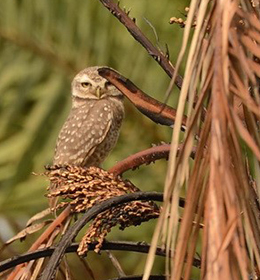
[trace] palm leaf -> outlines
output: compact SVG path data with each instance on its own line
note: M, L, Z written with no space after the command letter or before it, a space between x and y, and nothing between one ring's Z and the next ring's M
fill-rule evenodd
M183 47L177 63L178 67L187 47L188 36L192 36L191 44L189 48L183 85L179 101L177 118L173 133L171 158L169 163L165 187L164 211L158 223L153 242L154 246L160 237L168 250L174 253L166 264L167 273L174 279L190 279L192 262L202 232L202 248L201 253L202 260L201 279L248 279L248 274L253 275L259 268L259 225L257 221L259 210L256 205L259 180L256 175L253 185L251 178L259 169L259 135L258 130L259 108L259 58L259 27L258 14L250 1L199 1L193 0L191 4L184 33ZM189 99L188 112L188 129L184 138L184 148L177 159L177 147L180 141L180 123L187 98ZM186 190L186 204L180 225L178 221L180 214L177 201L184 186ZM189 165L189 156L193 145L197 146L197 153L193 164ZM147 263L145 278L150 274L153 258L152 250ZM203 111L202 103L206 106L207 111L203 123L199 122ZM189 32L196 15L196 27L194 33ZM251 158L248 159L245 147L251 151ZM191 105L198 100L204 101L194 107ZM205 225L201 233L199 226L200 221ZM160 235L160 229L163 225L164 231ZM183 262L187 257L187 263Z

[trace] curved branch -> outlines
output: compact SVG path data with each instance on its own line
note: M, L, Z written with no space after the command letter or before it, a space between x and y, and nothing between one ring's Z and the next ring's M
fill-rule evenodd
M49 248L40 249L33 252L28 252L24 254L14 257L8 259L0 263L0 272L2 272L23 263L42 258L51 256L54 251L55 247L47 247ZM148 244L141 242L116 241L115 241L105 241L102 246L101 250L120 251L124 251L142 253L148 254L150 248L150 244ZM68 247L65 251L65 253L73 253L77 252L78 247L79 243L74 243ZM165 257L166 253L164 249L157 247L156 252L155 250L155 255ZM192 265L199 268L201 264L201 260L195 258ZM95 249L96 243L94 243L89 245L89 250L92 251Z
M142 32L137 26L135 23L135 21L130 18L127 13L122 10L119 6L119 5L115 3L111 0L100 0L100 1L118 20L126 27L129 32L135 39L137 41L146 49L149 55L153 57L169 76L172 77L175 70L174 66L173 66L169 60L166 55L165 55L154 46L151 42ZM178 73L176 76L175 83L179 89L182 87L183 79Z
M47 247L49 248L40 249L33 252L28 252L21 255L10 258L0 263L0 272L2 272L18 265L24 263L41 258L48 257L52 255L56 247ZM105 241L102 246L101 250L120 251L124 251L142 253L148 253L150 248L150 244L145 243L141 242L117 241ZM78 247L79 243L74 243L67 247L64 253L73 253L77 252ZM166 257L166 251L158 246L154 254L158 256ZM195 258L193 262L193 266L200 268L201 262L200 260ZM93 251L95 249L96 243L89 244L89 251Z
M54 251L55 247L50 247L48 248L40 249L33 252L28 252L22 255L8 259L0 263L0 272L4 271L13 267L20 264L41 258L51 256ZM101 250L109 250L128 251L142 253L148 253L150 246L149 244L138 242L117 241L111 242L105 241L102 246ZM79 243L75 243L65 249L65 253L77 252L78 244ZM165 251L161 248L158 247L156 250L156 255L165 257L166 255ZM95 250L95 243L89 245L89 250Z
M147 193L139 192L135 192L137 193L132 193L116 197L114 197L94 206L90 209L64 234L59 243L55 249L47 265L42 274L41 280L49 280L53 278L60 262L66 250L70 245L81 229L92 219L97 215L102 212L112 207L128 202L136 200L149 200L162 201L163 197L162 194L155 192L145 192Z
M129 80L114 70L107 67L103 67L98 70L99 74L108 80L116 86L134 105L140 112L149 118L156 123L164 125L171 126L174 124L176 117L176 110L173 108L165 104L158 101L145 93ZM183 116L182 125L182 130L186 130L186 116Z
M131 169L135 169L141 165L146 164L150 164L150 163L160 159L165 159L167 160L169 156L171 145L169 144L162 144L164 145L155 146L132 155L120 161L115 165L111 168L108 171L117 175L120 175L127 171ZM196 148L194 147L190 156L194 159L196 151ZM183 145L179 145L178 152L180 151Z

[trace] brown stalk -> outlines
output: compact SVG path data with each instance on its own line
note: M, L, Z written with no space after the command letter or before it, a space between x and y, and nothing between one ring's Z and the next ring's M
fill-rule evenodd
M162 145L156 146L139 152L130 156L119 162L111 168L108 171L115 174L116 175L120 175L128 170L138 168L140 165L145 164L149 164L159 159L165 159L167 160L169 156L171 145L169 144L164 144ZM194 147L191 154L191 158L195 158L196 148ZM179 144L179 151L181 150L183 146Z
M98 70L100 75L107 79L117 87L134 105L140 112L149 118L156 123L164 125L171 126L174 124L176 116L176 110L173 108L165 104L158 101L145 93L140 89L132 82L114 70L107 67L103 67ZM183 116L182 127L184 131L186 128L186 118L187 117Z
M147 50L148 54L154 58L164 70L168 75L170 77L172 77L175 70L175 68L171 63L165 54L164 54L155 47L151 42L142 32L135 23L135 19L131 19L126 12L125 12L120 8L118 4L115 3L111 0L100 0L100 1L118 20L126 27L129 32L135 39L137 41ZM175 80L175 83L179 89L182 87L183 79L178 73Z

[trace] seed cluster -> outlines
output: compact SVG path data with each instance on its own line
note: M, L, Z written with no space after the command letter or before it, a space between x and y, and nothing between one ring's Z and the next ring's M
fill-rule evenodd
M128 181L124 181L122 178L97 167L83 167L68 165L64 166L60 165L55 165L46 168L45 175L49 177L51 184L56 186L50 190L49 189L48 198L62 198L54 210L58 210L70 205L73 213L82 213L99 203L110 198L124 194L136 192L140 190ZM87 253L90 242L98 241L94 251L99 252L106 235L110 232L111 228L118 225L121 230L132 225L136 226L145 221L158 217L160 210L156 204L152 202L140 201L134 201L114 207L103 212L96 216L92 223L87 230L79 245L78 254L81 255Z

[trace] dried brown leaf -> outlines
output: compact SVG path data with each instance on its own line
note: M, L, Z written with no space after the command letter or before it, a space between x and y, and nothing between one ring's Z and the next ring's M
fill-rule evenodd
M26 226L27 227L31 225L33 223L42 219L43 218L44 218L50 214L52 213L50 208L46 208L48 209L45 209L42 211L34 215L27 221Z
M27 237L27 236L40 230L48 224L52 222L52 220L47 220L41 223L38 223L25 228L13 237L7 241L6 240L5 245L8 245L15 241L19 239L23 239Z
M254 55L260 58L260 47L249 37L245 35L241 35L240 41L241 39L241 41L248 50Z

